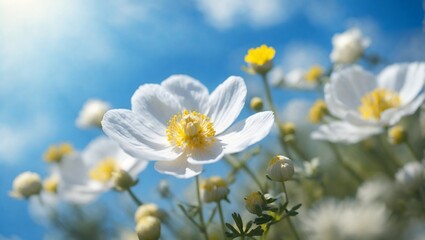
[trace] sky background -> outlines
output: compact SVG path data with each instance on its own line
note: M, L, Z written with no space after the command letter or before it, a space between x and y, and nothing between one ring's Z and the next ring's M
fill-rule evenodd
M43 239L44 228L28 214L28 204L24 201L14 200L8 196L14 177L21 172L28 170L37 172L44 176L48 173L47 165L42 162L42 154L50 144L66 141L72 142L77 149L81 149L95 137L101 135L100 130L80 130L75 125L75 120L83 103L90 98L104 99L115 108L130 108L130 98L139 85L146 83L158 83L172 74L188 74L202 81L211 91L230 75L239 75L245 78L250 96L261 94L262 87L258 77L248 75L241 70L247 49L266 43L276 49L275 65L283 68L286 72L296 67L308 68L311 64L319 64L325 67L330 67L331 36L354 26L358 27L373 41L366 53L381 55L385 65L395 62L425 60L424 10L422 1L418 0L325 0L321 1L305 0L167 0L147 1L111 0L0 0L0 212L0 239ZM143 199L155 200L154 187L162 177L171 181L173 185L188 184L192 180L179 180L156 173L151 165L141 176L141 180L150 183L144 188L139 189L145 193ZM292 99L302 97L311 101L318 94L279 90L273 92L282 107ZM207 174L214 174L214 167L207 167Z

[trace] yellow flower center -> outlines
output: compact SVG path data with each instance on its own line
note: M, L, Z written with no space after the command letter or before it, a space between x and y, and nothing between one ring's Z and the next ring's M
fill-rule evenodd
M175 115L169 120L168 127L166 131L167 138L169 142L173 145L178 147L182 149L191 149L196 148L205 147L215 142L215 131L213 127L213 124L207 116L203 114L193 111L184 110L183 112Z
M388 109L393 108L400 106L401 101L399 95L395 92L390 90L382 89L376 89L364 95L361 99L361 104L358 109L364 119L371 120L379 120L381 116L382 112Z
M43 184L43 188L46 192L55 193L56 193L58 188L59 180L57 176L52 176L44 180Z
M71 144L68 143L64 143L59 145L54 145L50 146L46 152L44 154L44 158L47 162L51 163L52 162L58 162L66 155L68 155L72 153L73 152L73 148Z
M113 173L119 171L119 167L115 159L108 157L101 161L90 171L89 175L91 179L105 183L112 179Z
M275 54L275 49L264 44L259 47L249 49L247 54L245 57L245 62L249 63L250 64L255 64L260 66L270 61L274 58Z
M313 105L309 111L309 113L308 118L310 122L316 124L322 121L323 118L327 111L327 107L326 103L322 100L317 100Z
M324 72L322 68L318 65L313 65L308 71L305 75L305 79L310 82L315 82L322 76Z

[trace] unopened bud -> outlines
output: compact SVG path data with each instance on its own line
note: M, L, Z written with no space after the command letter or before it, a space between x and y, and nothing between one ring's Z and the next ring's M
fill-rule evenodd
M218 202L226 198L229 192L226 181L220 177L216 176L213 176L212 178L206 179L202 182L200 187L202 198L203 201L207 203L214 202Z
M405 129L401 126L398 125L393 127L388 130L388 139L391 144L395 144L396 145L402 143L406 140L406 133Z
M161 226L160 221L158 218L151 216L146 216L138 220L136 227L136 230L139 240L158 240L161 234Z
M253 97L250 102L250 106L253 110L258 112L262 110L263 108L263 102L261 98L259 97Z
M321 122L323 118L327 113L328 111L326 103L322 100L317 100L310 109L308 117L310 122L316 124Z
M139 207L136 212L134 216L135 221L136 223L140 221L143 217L150 216L155 217L161 220L165 219L166 213L160 209L159 208L156 204L150 203L148 204L144 204Z
M19 175L14 179L13 184L13 189L10 193L11 196L17 198L28 198L34 195L38 195L42 189L42 185L40 176L36 173L30 172L24 172Z
M133 186L137 184L137 181L133 180L133 178L125 171L121 169L118 171L113 173L112 180L114 184L115 189L119 191L124 191L129 189Z
M250 212L257 215L261 215L264 210L266 210L267 206L267 203L265 197L259 192L254 192L245 197L246 209Z
M276 155L278 156L273 157L270 161L267 168L267 172L270 179L274 181L283 182L288 180L291 179L294 174L294 167L292 161L288 158L281 155Z
M282 125L281 126L282 130L285 136L286 135L291 135L295 134L296 128L295 124L291 122L287 122Z

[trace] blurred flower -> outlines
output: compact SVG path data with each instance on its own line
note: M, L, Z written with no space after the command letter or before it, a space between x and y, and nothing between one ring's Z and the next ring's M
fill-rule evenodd
M295 134L296 128L295 124L292 122L287 122L283 123L281 127L284 134L287 135L291 135Z
M112 174L112 179L115 190L120 191L125 191L136 185L138 181L133 179L133 177L126 171L122 169L117 170L119 171L114 171Z
M207 88L198 81L188 76L182 75L173 75L160 84L145 84L139 87L132 98L132 110L111 110L106 113L102 123L104 132L120 144L125 151L134 156L156 160L155 169L160 172L173 175L180 178L189 178L201 173L203 164L213 163L220 160L223 155L241 151L264 138L270 131L274 120L273 113L269 111L257 113L235 125L231 126L243 108L246 95L246 87L242 78L236 77L230 77L223 83L217 87L215 91L209 94Z
M271 69L268 75L269 84L274 87L284 87L285 81L285 73L282 68L277 67L273 67L275 68Z
M322 67L318 65L314 65L306 72L305 77L305 79L310 82L316 83L319 79L321 77L324 75L324 71Z
M138 208L135 214L134 218L136 223L140 221L143 217L150 216L155 217L161 220L165 219L166 213L160 209L159 208L156 204L151 203L149 204L144 204L139 207Z
M363 37L362 32L357 28L352 28L340 34L335 34L332 39L333 49L330 55L331 61L336 64L350 64L355 63L358 59L362 57L366 48L370 45L370 39Z
M403 143L406 139L406 132L403 126L397 125L398 126L391 127L388 131L388 141L392 144L398 144Z
M27 171L20 174L14 179L13 184L13 189L10 193L10 196L20 199L24 198L26 199L34 195L38 195L42 189L42 185L40 176L36 173L31 172Z
M60 143L62 144L55 145L51 145L46 151L43 156L44 160L49 163L53 163L53 162L57 163L61 161L63 157L72 153L73 153L74 150L72 145L68 143Z
M227 182L222 178L217 176L213 176L208 179L204 179L200 185L202 200L207 203L214 202L218 202L226 198L229 192L228 185L227 187Z
M261 111L263 108L263 102L261 98L259 97L253 97L250 102L250 105L251 109L252 109L257 112Z
M406 64L394 64L384 69L376 78L368 72L357 66L349 67L333 73L330 82L325 85L325 100L330 113L342 121L334 121L329 124L321 126L317 131L312 134L313 139L322 139L334 142L355 143L368 137L382 132L384 127L394 125L403 117L414 113L422 103L425 97L422 90L424 85L425 77L425 63L415 63Z
M136 227L136 230L139 240L158 240L161 234L161 225L159 219L155 217L151 216L146 216L138 220Z
M246 208L249 212L257 215L261 215L263 211L267 209L267 203L265 197L259 192L253 192L245 197L245 203Z
M106 137L99 137L89 143L83 153L76 153L69 156L65 157L59 166L59 174L61 182L59 189L59 193L67 200L72 202L84 204L94 200L100 194L114 187L113 175L121 169L126 171L135 180L138 174L145 169L147 165L147 161L131 157L122 150L117 143Z
M339 202L335 200L329 199L318 204L306 214L302 221L308 239L317 240L360 239L381 239L385 233L388 227L388 223L389 213L385 207L385 205L374 203L363 203L350 200L347 200Z
M382 177L377 177L373 179L365 182L357 189L357 197L360 201L365 203L380 202L386 203L391 197L393 193L394 188L392 182Z
M275 55L275 49L264 44L259 47L249 49L248 52L245 57L245 62L249 65L249 69L254 73L262 74L266 74L272 67L273 63L273 59Z
M53 174L47 178L43 181L43 189L44 191L49 193L56 194L58 189L59 181L59 177L57 174Z
M317 79L311 79L309 80L305 77L314 77L312 76L308 76L309 72L304 70L300 68L298 68L291 70L284 78L284 83L283 85L287 87L299 89L312 89L316 87L318 83Z
M158 185L158 191L161 197L166 198L170 197L171 195L170 187L168 181L166 180L161 180Z
M420 187L424 187L425 185L425 167L423 161L422 163L416 162L410 162L406 164L396 173L396 177L395 175L397 185L404 191L409 193L410 192L414 192Z
M79 113L79 115L77 119L76 120L76 124L78 127L83 129L93 127L97 127L101 128L101 122L104 114L110 109L110 105L107 103L101 100L95 99L91 99L87 101L86 101L83 107Z
M308 117L310 122L316 124L321 122L323 118L328 112L328 110L326 104L323 100L320 99L316 101L310 109L309 112Z
M304 173L307 175L305 176L311 177L315 175L316 175L317 172L320 164L320 159L316 157L317 158L313 158L311 161L307 162L309 161L303 163L304 169Z
M294 166L291 160L288 158L281 155L277 155L270 160L268 164L267 171L268 175L271 180L276 181L282 182L287 181L293 177L294 173Z

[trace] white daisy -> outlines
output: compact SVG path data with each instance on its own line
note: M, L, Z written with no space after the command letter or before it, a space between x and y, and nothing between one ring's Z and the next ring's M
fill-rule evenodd
M188 178L201 173L203 164L213 163L221 159L224 154L229 154L241 151L264 138L269 132L273 124L274 118L273 113L269 111L255 114L244 120L231 126L240 113L245 103L246 87L242 78L231 76L210 94L207 88L198 81L188 76L182 75L173 75L159 84L143 84L134 94L131 100L132 106L131 110L120 109L108 111L105 115L102 124L104 132L120 144L123 149L133 156L156 160L155 169L160 172L173 175L182 178Z
M82 153L75 153L64 158L59 166L59 173L60 179L58 193L66 200L77 203L84 204L94 200L100 194L111 189L114 185L112 180L113 174L117 172L121 169L127 171L132 178L136 179L139 173L146 168L148 162L131 157L122 150L116 142L106 137L98 137L90 143Z
M304 229L309 239L316 240L329 240L352 239L379 239L385 234L389 224L389 213L384 204L370 203L363 203L351 200L337 201L332 199L328 199L318 204L305 215L302 220Z
M330 55L331 61L336 64L350 64L356 62L363 54L365 49L369 46L371 42L369 38L363 37L362 32L357 28L352 28L340 34L335 34L332 39L333 49Z
M395 124L403 117L414 113L422 103L425 97L423 90L425 78L425 63L416 63L406 64L394 64L384 69L376 78L370 73L357 66L349 67L333 73L330 82L325 85L325 100L330 113L341 120L332 122L330 124L321 126L312 136L315 139L325 139L334 142L354 143L364 139L372 135L382 132L383 128Z

